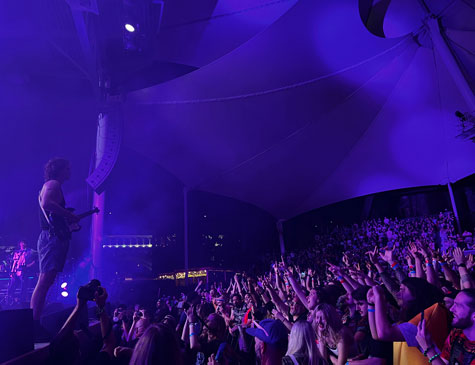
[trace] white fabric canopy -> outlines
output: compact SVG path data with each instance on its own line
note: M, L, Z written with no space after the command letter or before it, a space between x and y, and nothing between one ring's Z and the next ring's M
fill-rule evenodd
M125 107L125 144L150 158L174 174L188 187L232 197L257 205L279 218L288 218L317 207L357 196L393 189L445 183L463 178L475 171L475 144L455 138L459 131L455 110L470 111L439 54L433 50L431 39L422 21L424 13L403 2L393 13L388 9L385 27L396 38L379 38L369 32L360 19L357 0L326 1L300 0L275 22L232 51L205 65L206 57L200 56L199 69L177 79L129 94ZM467 1L445 2L437 1L432 12L441 13L441 23L472 88L475 60L475 8ZM397 22L404 14L411 15L410 19L402 19L399 28ZM208 47L216 54L212 45L203 45L202 55ZM173 58L174 62L191 63L183 59Z

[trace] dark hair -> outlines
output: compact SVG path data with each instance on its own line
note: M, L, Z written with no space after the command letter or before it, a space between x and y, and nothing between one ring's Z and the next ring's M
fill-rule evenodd
M51 158L46 164L44 168L44 177L45 181L54 180L55 180L59 177L61 172L68 166L69 166L69 161L65 159L61 158Z
M403 319L407 321L411 319L421 312L435 303L442 302L444 296L442 291L433 285L429 283L424 279L411 277L412 278L405 278L401 284L405 285L409 290L415 299L408 303L405 307L405 315Z
M165 365L172 364L182 364L183 360L176 338L172 330L164 324L158 324L156 325L150 325L137 343L134 349L130 364L135 365L156 365L161 364Z
M352 291L351 295L354 300L361 301L367 301L367 294L370 289L370 287L368 286L361 286L356 289Z
M472 310L475 310L475 289L471 288L469 289L464 289L459 292L459 293L463 293L467 295L470 299L471 300L469 305Z
M242 299L242 298L240 294L238 293L234 293L231 297L231 299L235 297L238 297L241 301Z
M226 323L223 317L216 313L212 313L207 317L206 321L209 334L210 333L216 337L218 339L224 339L226 336Z

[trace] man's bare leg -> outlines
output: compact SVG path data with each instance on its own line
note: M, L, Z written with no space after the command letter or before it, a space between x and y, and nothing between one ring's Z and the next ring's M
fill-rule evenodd
M56 271L48 271L50 272L40 273L39 276L38 281L33 292L31 299L30 306L33 310L33 320L39 320L41 316L44 306L47 294L49 289L52 285L56 277L57 273Z

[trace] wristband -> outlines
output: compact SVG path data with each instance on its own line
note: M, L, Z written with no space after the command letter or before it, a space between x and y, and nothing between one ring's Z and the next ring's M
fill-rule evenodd
M190 337L197 335L196 333L193 333L189 334L189 338Z
M424 349L423 355L426 356L427 356L427 354L433 347L434 346L429 346L425 351Z
M441 355L439 354L441 353L437 353L429 359L429 363L431 364L433 360L434 360Z
M462 263L457 265L458 268L462 267L466 268L466 267L465 263Z
M393 269L399 264L395 261L391 264L391 268L393 268Z
M374 307L376 305L373 303L368 302L368 306L370 306Z
M413 265L409 265L409 269L412 270L415 268Z
M433 265L431 263L427 262L426 265L426 267L432 267Z
M372 313L376 311L375 310L374 308L368 308L367 311Z
M446 264L446 262L440 261L439 263L441 266L445 266Z
M409 274L416 274L416 271L414 270L409 272L411 273Z
M343 280L343 277L341 276L337 276L337 278L339 281Z

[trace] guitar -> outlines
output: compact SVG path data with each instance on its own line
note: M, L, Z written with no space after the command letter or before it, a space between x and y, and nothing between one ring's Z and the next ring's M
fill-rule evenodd
M95 214L99 213L101 211L96 207L94 207L94 208L81 214L77 215L77 216L80 220L89 216ZM78 222L72 223L70 223L66 222L68 226L70 232L75 232L79 231L82 227L81 226ZM67 208L69 211L74 212L74 208Z
M65 217L59 216L55 214L49 214L49 218L51 223L53 227L54 233L59 237L68 239L71 237L71 233L79 231L81 229L81 225L77 222L72 223L68 221ZM93 209L77 215L80 220L93 214L101 212L96 206ZM66 208L69 212L74 212L75 208Z
M22 276L23 272L25 271L35 263L35 261L32 262L28 264L26 264L26 257L29 253L29 251L15 251L14 255L13 256L13 264L10 272L11 276L15 275L19 277Z

